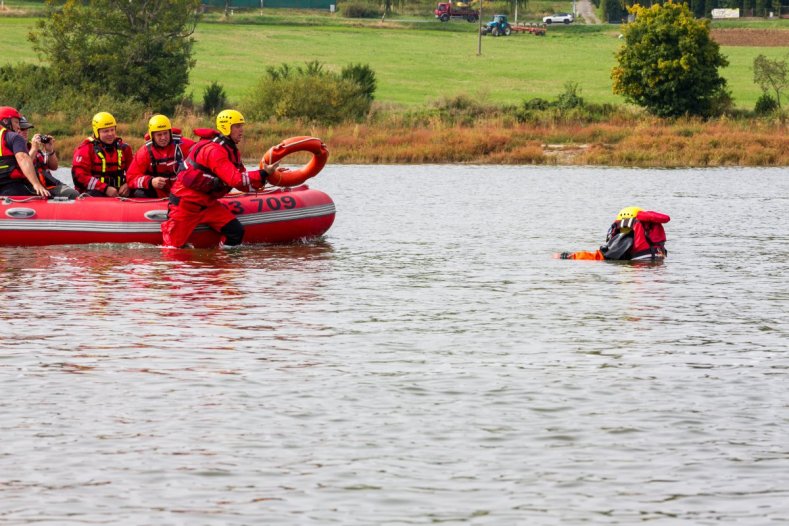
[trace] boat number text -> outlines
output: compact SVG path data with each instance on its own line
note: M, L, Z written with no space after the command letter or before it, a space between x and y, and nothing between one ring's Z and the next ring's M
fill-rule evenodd
M249 199L249 202L253 203L257 203L257 212L262 212L264 208L264 203L269 210L292 209L296 207L296 200L292 197L286 196L281 198L274 197ZM227 206L233 214L240 214L245 211L242 202L233 200L226 203Z

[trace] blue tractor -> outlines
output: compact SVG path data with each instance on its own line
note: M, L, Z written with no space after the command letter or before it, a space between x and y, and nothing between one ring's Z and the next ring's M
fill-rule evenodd
M489 34L493 36L501 36L499 35L509 36L512 32L511 26L507 20L507 16L502 14L494 15L493 19L480 29L483 36Z

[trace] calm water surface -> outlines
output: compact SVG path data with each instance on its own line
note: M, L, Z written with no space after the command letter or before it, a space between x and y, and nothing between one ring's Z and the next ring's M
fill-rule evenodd
M186 251L167 255L155 247L112 245L0 249L0 524L246 525L581 524L773 524L789 522L789 175L786 170L649 170L444 166L332 166L313 181L337 202L337 220L323 240L292 246L249 246L236 251ZM668 213L669 261L657 266L554 260L552 252L597 248L617 210L631 204Z

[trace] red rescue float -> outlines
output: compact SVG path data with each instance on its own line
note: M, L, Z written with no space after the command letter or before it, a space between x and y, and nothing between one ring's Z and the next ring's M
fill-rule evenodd
M329 153L325 145L319 138L307 136L300 136L287 139L267 151L260 163L261 170L264 164L273 164L293 153L304 151L312 153L312 159L305 165L299 169L278 168L276 172L267 178L267 183L278 187L290 187L302 185L310 178L318 174L323 168L327 162Z

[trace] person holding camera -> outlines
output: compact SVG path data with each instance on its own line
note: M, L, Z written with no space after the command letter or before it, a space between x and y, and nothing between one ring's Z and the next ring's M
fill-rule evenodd
M52 175L51 170L57 170L59 166L54 138L48 135L36 134L29 140L29 129L35 127L22 115L19 123L21 136L28 140L27 147L39 180L44 187L48 190L53 197L64 197L70 199L76 199L79 194L75 189L63 183ZM30 193L36 193L30 188Z
M178 171L184 168L183 162L196 142L181 136L181 129L173 128L170 121L165 115L158 114L151 117L148 124L148 132L144 137L146 141L136 153L127 175L127 182L133 195L155 198L168 197Z
M79 191L97 197L128 197L129 189L126 183L126 175L133 158L133 152L130 146L117 136L117 123L113 115L107 112L99 112L93 116L92 125L93 135L85 139L74 151L72 167L72 175L75 187Z
M19 134L20 128L19 123L21 116L15 108L3 105L0 109L0 196L20 196L33 195L44 197L49 197L50 193L40 182L36 175L34 166L27 149L25 138Z

